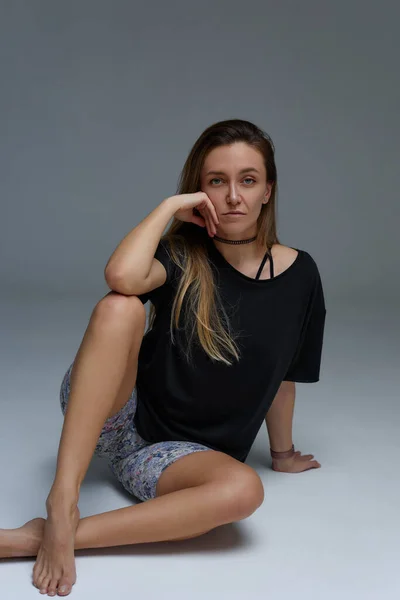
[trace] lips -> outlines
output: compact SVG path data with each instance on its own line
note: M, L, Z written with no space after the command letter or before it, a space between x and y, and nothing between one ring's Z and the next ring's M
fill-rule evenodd
M228 215L230 214L233 215L242 215L245 213L239 212L229 212L224 214Z

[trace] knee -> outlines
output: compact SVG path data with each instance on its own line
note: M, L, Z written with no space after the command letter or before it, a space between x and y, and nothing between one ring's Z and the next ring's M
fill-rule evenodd
M111 291L98 302L93 312L94 317L103 321L112 321L116 319L123 319L126 323L128 319L145 324L146 318L146 309L140 299L136 295L128 296Z
M226 514L230 521L238 521L250 516L261 506L264 500L264 487L262 481L257 472L246 465L244 470L240 469L233 479L225 487L222 495L224 498L224 507Z

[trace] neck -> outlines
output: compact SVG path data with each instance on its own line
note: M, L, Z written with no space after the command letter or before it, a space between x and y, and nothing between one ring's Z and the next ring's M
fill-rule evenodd
M237 240L226 239L219 236L215 235L213 239L221 243L224 243L232 245L241 245L250 243L255 242L257 237L256 235L250 238L248 238Z
M265 249L261 249L256 238L256 232L247 233L241 233L233 235L229 235L222 233L213 238L209 238L212 243L224 257L229 262L237 264L258 259L259 256L265 252ZM246 243L236 243L241 242L245 239Z

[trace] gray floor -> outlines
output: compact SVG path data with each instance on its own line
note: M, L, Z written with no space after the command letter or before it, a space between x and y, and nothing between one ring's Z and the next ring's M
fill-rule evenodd
M247 462L262 476L266 494L264 505L249 518L190 541L139 545L128 548L79 552L77 558L78 580L71 597L77 598L206 598L299 600L390 599L399 598L399 464L400 460L398 371L399 353L399 327L395 307L392 314L351 307L328 310L321 382L314 384L298 384L294 431L295 446L304 453L314 453L323 468L299 474L281 474L271 471L266 428L261 429ZM0 374L0 454L1 466L0 527L15 527L36 516L45 516L44 504L54 472L57 446L63 421L58 401L60 381L74 356L97 298L28 298L22 294L19 298L1 302ZM98 458L93 460L82 489L80 505L82 517L132 504L132 499L121 489ZM33 559L0 561L1 598L6 600L36 598L39 593L30 583Z

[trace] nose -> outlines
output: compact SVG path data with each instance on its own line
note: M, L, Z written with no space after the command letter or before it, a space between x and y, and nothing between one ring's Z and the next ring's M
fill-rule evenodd
M232 204L237 204L240 200L238 194L237 188L236 187L235 182L232 182L229 187L229 202Z

